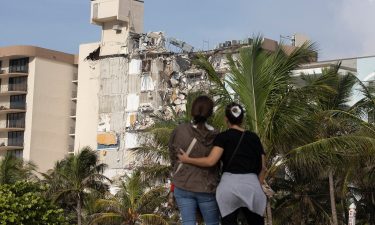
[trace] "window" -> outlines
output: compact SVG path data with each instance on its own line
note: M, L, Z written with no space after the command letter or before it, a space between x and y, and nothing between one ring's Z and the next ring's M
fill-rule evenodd
M2 70L2 61L0 61L0 74L4 73L4 70Z
M22 131L17 131L15 132L8 132L8 146L23 146L24 142L24 132Z
M26 95L14 95L10 96L10 109L25 109L26 107Z
M7 154L9 154L17 158L22 159L23 157L23 150L10 150L12 151L7 151Z
M28 68L29 58L23 58L19 59L13 59L9 61L9 72L12 73L18 72L23 73L28 73Z
M11 91L27 91L27 77L13 77L9 78L8 90Z
M7 114L7 128L24 128L25 126L25 113L9 113L11 114Z

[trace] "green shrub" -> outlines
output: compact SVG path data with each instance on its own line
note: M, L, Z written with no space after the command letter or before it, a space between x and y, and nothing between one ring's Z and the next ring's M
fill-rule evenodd
M7 224L22 225L63 225L68 224L64 217L63 210L54 205L51 201L48 200L42 195L46 188L29 182L17 182L12 185L0 185L0 224L3 225Z

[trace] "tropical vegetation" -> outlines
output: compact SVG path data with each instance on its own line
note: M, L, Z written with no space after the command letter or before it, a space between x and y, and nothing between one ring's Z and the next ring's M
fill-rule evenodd
M307 43L287 54L285 49L281 44L274 53L262 49L262 37L255 37L251 47L242 48L236 56L228 55L228 74L217 73L206 55L195 55L194 65L206 73L212 85L212 89L188 94L187 114L175 113L172 104L169 108L173 116L168 118L155 114L156 124L144 132L146 143L141 147L133 150L137 158L137 168L130 174L111 180L103 175L106 165L101 163L97 154L87 146L75 155L69 155L64 159L56 163L54 168L46 173L38 174L35 166L9 155L0 160L0 207L8 210L0 210L0 214L6 222L0 220L0 224L33 224L36 218L42 218L40 224L111 224L179 224L178 211L167 206L168 184L171 172L169 163L168 142L171 132L179 123L190 121L189 111L192 100L201 93L212 96L217 106L214 116L210 122L221 131L227 127L223 120L225 105L233 101L241 103L246 111L245 127L259 135L266 150L268 171L266 177L267 184L274 190L274 195L269 196L266 215L268 225L338 225L348 224L348 206L353 203L357 206L357 222L366 225L375 225L375 125L366 117L375 111L375 88L359 80L351 73L342 73L340 63L323 69L320 74L301 74L297 76L292 72L316 56L316 48L314 44ZM38 213L28 204L20 203L12 204L25 197L29 199L36 199L29 204L40 204ZM362 98L354 104L350 103L355 88L362 92ZM29 213L18 217L19 210L26 208ZM109 186L116 187L116 192L110 191Z

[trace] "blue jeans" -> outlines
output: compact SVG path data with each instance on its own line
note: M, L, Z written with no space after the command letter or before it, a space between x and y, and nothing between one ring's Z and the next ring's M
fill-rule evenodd
M196 216L197 208L198 206L203 217L204 221L206 225L219 225L220 218L220 214L214 193L203 193L187 191L179 188L175 187L174 194L178 208L180 212L182 219L182 225L196 225Z

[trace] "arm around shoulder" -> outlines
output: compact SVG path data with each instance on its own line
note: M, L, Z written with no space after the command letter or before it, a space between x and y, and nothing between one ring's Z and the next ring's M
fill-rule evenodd
M192 158L188 156L185 152L181 150L179 155L178 156L178 157L181 162L190 164L202 167L211 167L215 165L220 160L221 156L223 153L223 148L216 146L214 146L209 155L210 156L199 158Z

